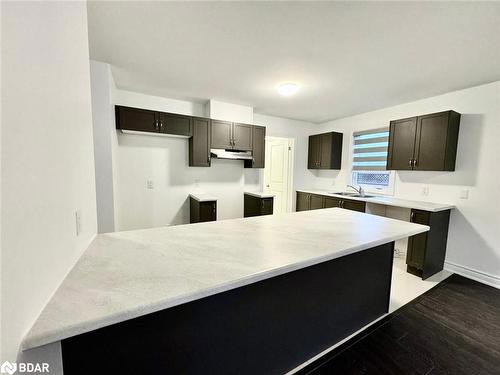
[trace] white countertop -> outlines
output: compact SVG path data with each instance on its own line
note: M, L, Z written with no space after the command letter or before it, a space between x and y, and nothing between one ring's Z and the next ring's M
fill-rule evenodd
M188 195L199 202L216 201L217 201L217 198L209 194L203 193L192 193Z
M371 197L356 197L334 194L335 190L334 188L329 191L325 190L311 189L297 189L297 191L321 195L353 200L364 201L364 202L397 207L411 208L433 212L435 212L452 209L457 207L451 204L409 200L396 198L388 196L374 195L367 193Z
M98 235L70 272L40 315L23 341L23 350L39 346L228 290L403 238L427 231L430 227L337 208L327 209L220 221L105 234Z
M262 192L251 192L245 191L244 194L246 194L254 196L260 198L272 198L276 195L275 194Z

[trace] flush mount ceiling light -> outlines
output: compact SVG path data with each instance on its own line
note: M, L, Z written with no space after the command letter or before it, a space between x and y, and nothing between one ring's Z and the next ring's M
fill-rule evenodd
M279 85L277 88L278 91L280 95L285 96L290 96L296 94L299 88L299 86L298 85L294 83L288 82L289 83L284 83Z

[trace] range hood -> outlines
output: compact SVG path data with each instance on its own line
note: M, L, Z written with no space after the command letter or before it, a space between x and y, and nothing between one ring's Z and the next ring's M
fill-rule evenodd
M251 160L253 159L252 152L250 151L239 151L235 150L217 149L212 149L210 150L211 154L211 157L222 159L244 160Z

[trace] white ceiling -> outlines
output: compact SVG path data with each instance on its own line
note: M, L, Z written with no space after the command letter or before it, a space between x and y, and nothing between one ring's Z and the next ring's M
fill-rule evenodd
M114 77L119 88L167 97L204 101L210 98L255 107L256 112L290 118L320 122L427 97L500 79L500 3L457 2L145 2L88 2L88 13L91 59L112 63ZM280 97L275 88L282 81L295 81L302 87L294 97Z

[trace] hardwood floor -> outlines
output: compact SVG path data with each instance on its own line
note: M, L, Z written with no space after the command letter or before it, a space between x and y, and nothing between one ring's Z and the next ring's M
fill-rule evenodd
M298 374L427 374L431 375L440 374L466 375L479 374L500 374L500 290L485 285L457 275L452 275L446 280L408 304L388 316L370 328L301 370Z

